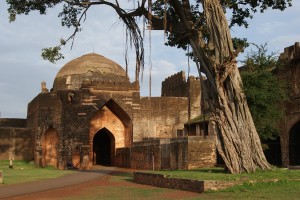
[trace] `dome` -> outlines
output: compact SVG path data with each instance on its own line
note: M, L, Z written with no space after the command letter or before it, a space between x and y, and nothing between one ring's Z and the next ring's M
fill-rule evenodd
M91 53L92 54L87 54L73 60L64 65L57 74L54 81L53 88L54 91L61 90L65 90L67 89L72 90L76 90L80 89L83 82L87 81L117 82L122 83L129 84L130 82L126 74L126 72L120 65L109 59L99 54Z

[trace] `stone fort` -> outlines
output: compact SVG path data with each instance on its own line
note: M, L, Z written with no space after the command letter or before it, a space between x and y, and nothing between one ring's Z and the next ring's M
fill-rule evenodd
M63 169L67 162L72 162L77 168L88 168L96 164L147 169L152 168L158 169L165 168L188 168L215 165L215 151L211 139L202 137L199 130L194 138L183 137L186 132L184 128L189 119L200 115L200 81L193 76L186 78L185 73L180 72L167 78L162 84L162 97L141 97L138 82L130 82L125 70L115 62L98 54L93 53L84 55L69 62L60 69L55 78L53 88L49 91L43 82L41 93L36 96L28 105L27 119L0 119L0 132L1 142L0 159L7 159L12 156L16 159L34 160L37 165L42 166L49 165Z
M213 132L209 119L202 111L204 106L201 96L200 79L194 76L186 77L184 72L180 72L165 79L162 83L161 97L141 97L139 83L130 81L126 72L122 67L113 61L100 55L94 53L84 55L69 62L61 68L55 78L52 89L48 90L42 82L42 90L28 105L27 119L0 119L0 159L13 159L34 160L35 164L42 167L50 165L64 170L67 163L71 162L78 168L87 169L96 164L139 169L188 169L215 166L219 161L214 143ZM285 49L280 58L286 61L285 67L278 72L279 78L286 80L290 87L290 93L289 100L282 103L284 107L284 118L279 125L281 130L280 140L269 148L266 153L267 158L273 164L287 166L300 165L300 43L296 44Z

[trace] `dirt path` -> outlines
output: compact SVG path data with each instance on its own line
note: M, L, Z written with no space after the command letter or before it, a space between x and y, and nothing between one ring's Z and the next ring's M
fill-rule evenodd
M160 188L144 185L136 184L132 182L132 170L128 169L118 169L118 168L109 174L99 177L94 180L72 186L65 187L61 188L53 189L46 191L38 192L30 194L18 196L10 198L5 198L11 200L21 200L25 199L32 200L61 199L69 200L84 199L119 199L129 200L140 199L153 199L157 200L162 199L193 199L200 196L200 194L189 192Z
M6 199L11 197L29 194L34 193L61 188L72 186L85 183L96 179L106 175L110 173L116 169L114 168L103 167L99 168L98 166L98 168L91 170L82 171L78 171L78 173L72 174L57 178L38 181L17 184L0 187L0 199Z

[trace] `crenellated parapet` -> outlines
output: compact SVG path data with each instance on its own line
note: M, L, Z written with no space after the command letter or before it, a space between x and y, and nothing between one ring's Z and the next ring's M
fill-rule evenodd
M284 52L280 54L280 59L282 60L286 60L291 61L295 59L299 59L300 57L300 42L296 42L294 45L284 48Z
M165 79L162 83L162 91L161 96L167 96L182 97L187 96L187 85L186 76L184 71L179 72Z

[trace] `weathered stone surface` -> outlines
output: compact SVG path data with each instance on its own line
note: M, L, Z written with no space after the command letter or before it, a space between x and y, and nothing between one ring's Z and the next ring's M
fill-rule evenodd
M214 144L212 138L194 137L186 137L182 138L147 140L133 143L132 147L126 148L117 149L117 154L116 158L120 167L127 166L136 169L145 169L152 170L154 166L154 170L165 169L190 169L202 167L210 167L216 165L216 154ZM130 165L127 161L130 160Z
M300 145L300 139L299 135L300 127L300 68L300 43L298 42L293 45L284 49L284 53L280 54L280 59L286 63L284 67L279 70L277 74L279 78L283 80L287 83L289 90L289 98L286 102L282 103L283 108L284 112L284 116L282 120L279 125L281 130L280 137L281 146L282 164L284 166L296 165L300 165L300 148L298 148Z
M194 192L203 193L204 191L204 181L192 180L188 179L172 178L165 175L155 174L146 173L140 172L134 172L134 182L137 183L151 185L159 187L174 189L189 191Z
M33 158L33 144L34 139L33 134L31 130L27 128L21 128L24 124L23 119L1 119L0 128L0 160L8 160L10 156L14 159L31 161Z

